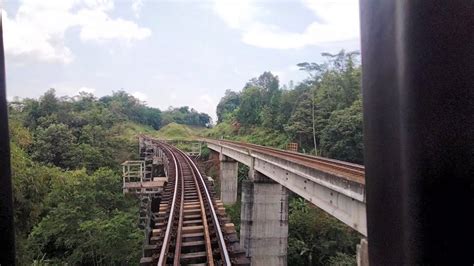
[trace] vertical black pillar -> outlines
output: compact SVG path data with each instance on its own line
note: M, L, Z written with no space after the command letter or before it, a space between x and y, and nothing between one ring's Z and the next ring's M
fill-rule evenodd
M474 2L470 0L442 0L420 1L398 0L361 0L361 25L366 175L369 257L371 265L440 265L470 265L474 264L473 236L474 222L472 218L474 198Z
M11 180L10 155L8 121L6 94L6 83L4 57L3 34L3 27L1 15L0 16L0 97L0 265L14 265L15 261L15 246L13 220L12 186Z

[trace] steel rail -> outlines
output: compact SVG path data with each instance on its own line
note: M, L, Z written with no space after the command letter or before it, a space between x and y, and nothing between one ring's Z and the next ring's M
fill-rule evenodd
M269 150L267 151L288 155L295 155L293 156L304 160L308 159L312 162L316 161L322 163L340 166L342 168L352 169L358 172L363 172L365 166L352 163L342 161L323 157L305 154L298 153L293 151L283 150L276 148L259 145L250 143L246 143L228 140L219 140L217 141L240 146L250 147L259 150Z
M162 148L167 150L172 157L175 165L175 187L170 214L160 254L158 265L166 265L166 256L167 256L173 220L174 219L178 185L180 178L182 181L182 186L184 186L184 176L180 177L178 169L182 169L181 163L178 158L178 155L182 155L184 160L190 167L197 186L197 191L200 196L201 192L201 186L204 193L205 199L208 203L213 224L214 224L222 259L224 264L222 265L231 265L231 262L227 247L213 202L203 177L193 160L184 152L166 143L155 140L155 143ZM213 263L213 257L209 255L212 254L212 246L206 244L206 250L211 253L207 255L209 263ZM204 199L201 207L204 214L202 214L203 220L203 225L207 220L205 210ZM207 229L208 240L210 245L209 229ZM184 197L184 188L180 193ZM176 250L179 247L177 238ZM177 264L176 256L174 263ZM181 175L184 173L181 170Z
M182 179L181 186L181 196L179 214L179 219L177 233L175 249L174 260L174 264L175 266L179 265L179 259L181 255L182 234L183 218L184 203L185 185L184 175L183 168L180 161L178 159L177 161L179 165L181 176L182 174L181 181ZM174 194L178 194L177 190L175 190Z
M304 157L309 159L321 161L325 162L339 165L357 170L363 170L365 166L357 164L328 158L325 157L306 154L304 154L288 150L284 150L272 147L264 146L256 144L251 143L247 143L230 140L217 140L217 141L235 144L238 145L248 146L253 147L259 149L264 149L271 150L277 152L282 152L286 154L291 154L295 155L299 157Z
M321 157L302 154L290 151L287 151L269 147L262 146L254 144L237 142L236 141L222 140L204 139L204 141L211 143L223 144L239 148L243 148L280 157L297 159L295 162L299 162L306 166L316 169L333 173L340 173L347 174L356 179L355 181L361 183L365 183L365 171L364 166L346 162Z
M207 217L205 207L200 187L198 183L198 182L195 171L192 171L193 179L196 186L196 188L198 196L200 203L201 214L205 237L206 255L207 255L208 263L209 266L214 266L214 260L212 254L212 249L211 242L209 234L209 230L207 221ZM190 163L191 162L193 162L187 159L189 158L185 158L188 165L192 170L192 167ZM212 205L211 203L208 205Z
M214 208L213 202L207 187L201 174L199 170L192 159L186 154L177 148L176 150L182 154L187 158L195 172L199 178L198 178L201 183L205 193L206 198L209 204L209 207L211 211L211 215L217 232L219 246L224 259L225 265L231 265L231 261L230 258L225 241L220 225L217 215Z
M169 243L174 215L175 204L176 200L179 177L178 172L177 160L176 156L172 153L170 149L169 149L163 145L159 145L162 147L168 150L168 151L171 155L173 159L175 167L175 186L170 213L169 217L168 218L168 222L162 247L161 248L158 264L159 265L161 266L166 264L166 255L168 251Z

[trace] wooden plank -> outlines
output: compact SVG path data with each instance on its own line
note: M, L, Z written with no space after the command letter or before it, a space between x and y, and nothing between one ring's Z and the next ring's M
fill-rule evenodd
M206 252L202 251L204 252L197 252L181 254L181 259L193 259L197 258L206 257Z

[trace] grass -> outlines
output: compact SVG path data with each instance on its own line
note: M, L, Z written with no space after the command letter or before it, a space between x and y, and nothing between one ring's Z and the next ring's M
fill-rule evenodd
M202 134L200 133L206 130L202 127L190 126L174 123L170 123L158 130L153 129L151 126L144 125L132 122L127 122L116 125L114 130L118 136L129 140L133 140L140 134L145 134L149 136L162 139L173 140L193 140L197 138Z
M159 138L170 140L192 140L196 138L197 127L191 128L188 126L180 124L174 123L170 123L163 127L157 132L156 136Z
M243 126L239 129L235 127L227 121L225 121L220 123L211 129L206 130L201 132L202 135L206 137L218 139L222 138L226 139L239 141L280 148L286 148L286 146L290 141L289 137L285 133L279 132L275 130L258 127L243 128Z
M157 135L157 131L150 126L140 124L132 122L126 122L116 125L115 128L116 132L123 138L127 139L128 140L136 140L136 137L140 134L145 134L147 135L156 137Z

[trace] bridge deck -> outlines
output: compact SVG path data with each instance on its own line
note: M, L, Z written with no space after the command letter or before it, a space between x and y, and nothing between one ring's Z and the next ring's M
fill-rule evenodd
M365 171L363 166L345 162L266 147L252 144L223 140L202 139L211 150L219 152L222 156L226 156L246 165L259 172L309 201L356 230L366 236L367 234L365 195Z

